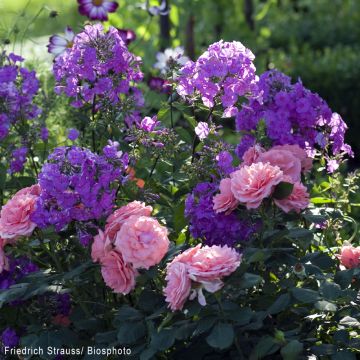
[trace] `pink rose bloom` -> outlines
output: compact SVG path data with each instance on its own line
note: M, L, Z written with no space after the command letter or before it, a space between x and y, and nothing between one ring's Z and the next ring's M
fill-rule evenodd
M286 198L281 200L274 199L275 204L279 207L285 212L287 213L293 210L297 213L299 213L309 205L309 194L306 187L299 182L295 182L292 193Z
M350 244L348 242L348 245L343 245L340 251L340 254L336 256L338 257L342 265L349 269L355 268L359 267L360 263L360 247L354 247Z
M183 307L190 294L191 286L191 281L188 274L186 264L179 262L174 262L167 267L167 272L165 280L167 281L167 285L164 289L165 301L169 303L169 306L172 311L181 310Z
M9 270L9 266L8 259L4 251L5 244L5 240L0 238L0 274L5 270Z
M233 273L238 267L240 265L241 257L236 250L227 246L214 246L204 246L200 248L192 258L190 263L188 263L190 277L193 281L206 283L218 280Z
M116 234L115 247L120 250L125 261L132 264L135 268L143 268L148 269L160 262L168 250L169 246L169 242L167 229L163 226L154 218L146 216L137 216L135 215L128 218L128 220L122 225L120 231Z
M273 166L278 166L282 171L285 176L290 176L294 182L300 181L301 175L301 161L297 157L293 155L293 153L287 150L277 149L270 149L270 150L259 155L257 162L268 163Z
M120 229L122 225L129 217L134 215L143 216L150 216L153 210L151 206L147 206L143 203L138 201L133 201L126 205L121 207L108 217L107 222L105 227L105 231L112 241L114 241L116 234Z
M242 203L246 204L247 209L251 209L258 208L263 200L271 195L275 186L281 182L283 178L283 173L278 166L273 166L268 163L255 163L249 166L246 165L231 174L230 173L231 183L231 189L236 199Z
M307 172L311 170L312 168L312 160L309 156L308 158L306 151L298 146L299 145L293 144L295 145L278 145L273 147L272 149L275 150L286 150L291 152L294 156L300 160L302 169L302 172Z
M258 159L260 155L261 154L265 152L265 149L259 145L255 145L251 147L244 153L244 154L242 158L243 161L241 165L250 165L255 162L257 162Z
M113 249L113 247L109 237L103 231L99 229L99 233L94 238L94 240L92 246L91 256L94 262L101 262L103 257Z
M37 225L29 219L35 208L36 201L39 195L40 191L39 185L35 185L21 190L12 197L2 209L0 215L0 237L10 240L15 240L20 236L30 236Z
M231 180L230 178L226 178L222 180L221 180L219 188L220 190L220 194L215 195L213 199L213 204L214 204L213 208L217 214L218 213L225 212L226 216L227 215L233 211L237 207L239 203L237 199L236 200L231 190Z
M135 279L138 274L137 272L131 265L124 262L122 255L116 251L112 250L106 254L106 256L102 258L102 262L101 271L105 283L117 293L127 294L135 288Z

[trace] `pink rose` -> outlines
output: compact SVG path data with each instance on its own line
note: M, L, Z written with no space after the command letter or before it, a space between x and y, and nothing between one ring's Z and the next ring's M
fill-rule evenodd
M0 274L5 270L9 270L9 264L8 259L4 251L5 244L5 240L0 238Z
M112 244L109 237L103 231L99 229L99 233L94 238L94 240L92 246L91 256L94 262L101 262L105 255L110 252L113 248Z
M294 156L300 160L302 169L302 172L307 172L311 170L312 166L312 159L308 157L306 151L298 146L298 145L293 144L295 145L278 145L273 147L272 149L275 150L286 150L291 152Z
M279 207L285 212L287 213L292 210L298 213L309 205L309 194L306 187L299 182L295 182L292 192L287 198L280 200L274 199L275 204Z
M190 278L194 281L201 283L205 283L215 281L229 275L235 271L240 264L241 257L236 250L227 246L219 246L213 245L212 247L204 246L199 248L192 258L190 263L188 263L189 270L188 270Z
M0 215L0 237L10 240L15 240L20 236L30 236L37 225L29 219L35 208L36 201L40 193L40 189L39 185L35 185L21 190L12 197L2 209Z
M230 174L231 182L231 189L236 199L242 203L246 204L247 209L258 208L263 200L271 195L275 186L281 182L283 178L283 173L278 166L273 166L268 163L260 163L255 163L249 166L245 165L238 170Z
M257 162L258 159L261 154L265 152L265 149L259 145L255 145L251 147L250 147L244 154L242 158L243 161L241 165L250 165L255 162Z
M135 215L128 218L128 219L122 226L116 236L115 247L120 250L125 261L131 263L136 268L143 268L147 269L159 263L169 249L169 240L167 236L167 229L163 226L154 218L146 216L137 216Z
M191 281L188 274L186 264L179 262L174 262L167 267L167 274L165 280L167 281L167 285L164 289L164 294L166 297L165 301L169 303L169 306L172 311L181 310L190 294L191 286Z
M282 171L285 176L290 176L294 182L300 181L301 175L301 162L291 151L280 149L271 149L259 155L257 162L268 163L273 166L278 166Z
M347 243L350 245L345 245L341 247L340 254L336 256L338 257L342 265L349 269L355 268L359 267L360 263L360 247L353 247L351 244Z
M241 256L233 249L226 246L206 246L202 247L200 244L195 247L187 250L175 257L171 263L167 267L167 273L166 278L167 284L164 290L166 297L166 301L169 302L169 306L173 311L181 309L187 299L194 299L197 297L201 305L206 305L206 300L202 290L204 289L209 292L213 293L224 287L221 278L229 275L237 269L241 261ZM191 288L191 280L197 284L192 290Z
M235 198L231 190L231 181L230 177L225 179L221 180L219 188L220 190L220 194L215 195L213 199L213 203L214 203L213 209L218 213L225 212L226 215L232 212L238 206L239 202Z
M151 206L147 206L143 203L138 201L133 201L126 205L121 207L108 217L107 222L105 227L105 231L112 241L114 241L116 234L120 229L122 225L129 217L134 215L143 216L150 216L153 210Z
M106 254L106 256L102 258L102 263L101 272L105 283L117 293L127 294L134 289L135 285L135 279L138 274L136 270L129 264L125 263L121 254L116 251L112 250Z

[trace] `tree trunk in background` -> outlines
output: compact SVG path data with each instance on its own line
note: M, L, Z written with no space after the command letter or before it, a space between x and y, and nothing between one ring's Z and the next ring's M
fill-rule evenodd
M170 27L171 29L170 19L169 14L165 15L161 15L159 16L160 20L160 50L162 51L171 46ZM170 8L169 7L169 0L167 0L166 3L166 9ZM159 0L160 5L161 4L162 0Z
M186 33L185 46L185 50L187 55L190 59L195 60L195 35L194 31L195 21L195 16L192 14L190 14L186 25Z
M254 6L253 5L253 0L244 0L244 9L245 19L250 29L253 30L255 29L255 25L253 17Z

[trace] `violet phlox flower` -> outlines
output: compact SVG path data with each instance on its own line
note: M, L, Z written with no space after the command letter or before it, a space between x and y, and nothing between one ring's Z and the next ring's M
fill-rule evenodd
M247 241L255 229L248 221L240 218L234 213L227 215L220 213L216 213L213 207L213 196L218 192L219 186L214 183L204 182L206 183L199 183L188 196L185 203L185 214L190 223L190 229L191 235L195 238L203 239L207 245L227 245L232 247L241 242Z
M79 7L79 14L86 16L91 20L108 21L108 13L114 13L117 9L119 5L116 1L106 0L77 0Z
M273 145L295 144L306 150L309 156L313 157L317 149L327 152L329 156L337 156L341 154L353 155L351 147L344 143L344 136L347 126L337 113L333 113L325 101L317 94L304 87L300 80L292 85L290 78L276 70L270 70L261 75L258 84L258 92L261 93L262 103L255 99L250 99L248 103L244 104L236 116L236 125L238 131L247 133L257 131L260 123L264 121L266 135ZM242 139L237 151L239 158L256 141L252 135L247 134Z
M11 130L11 127L20 121L36 119L41 112L41 109L32 102L39 89L39 83L35 71L31 71L24 67L20 67L20 63L25 59L12 53L8 55L4 52L0 56L0 141L7 137Z
M31 219L42 229L53 224L58 232L72 221L85 222L103 217L110 213L114 205L117 186L126 180L125 171L128 165L128 155L118 151L118 143L112 143L105 148L103 155L94 154L90 150L74 146L56 148L53 153L49 156L48 161L43 167L39 176L39 183L42 190L37 202L36 208Z
M255 68L253 61L255 57L252 52L239 42L226 42L222 41L213 44L200 56L196 62L188 61L180 71L179 81L177 91L182 97L190 101L200 97L204 105L210 108L214 107L217 101L221 102L225 112L225 116L230 115L235 115L234 107L237 102L239 97L248 95L255 92L257 78L255 74Z
M53 70L56 82L55 91L59 93L64 93L73 100L71 105L75 107L81 107L87 104L96 103L97 109L109 106L116 106L125 116L129 116L129 121L133 122L137 120L131 117L144 103L142 93L134 86L144 78L140 68L140 59L129 51L118 30L112 26L106 32L101 24L87 25L83 31L75 36L73 46L55 59Z

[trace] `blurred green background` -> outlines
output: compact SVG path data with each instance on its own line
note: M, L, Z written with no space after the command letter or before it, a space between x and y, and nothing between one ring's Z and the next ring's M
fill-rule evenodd
M145 69L150 72L155 59L156 52L166 47L183 45L190 57L196 57L210 44L220 39L241 41L255 53L258 72L275 67L285 72L295 80L300 77L305 85L312 90L319 93L329 103L333 110L341 114L351 129L346 136L358 155L360 151L360 99L360 0L169 0L171 11L168 17L151 16L138 5L146 0L120 0L117 13L110 16L110 23L120 28L131 28L137 33L137 41L129 47L139 55L143 56ZM77 32L86 19L78 14L76 0L0 0L0 37L3 42L10 41L9 48L19 49L24 52L28 51L41 62L46 58L46 42L50 34L63 32L65 26L70 24ZM159 5L159 0L150 1L151 5ZM352 163L353 167L359 165L356 159Z

